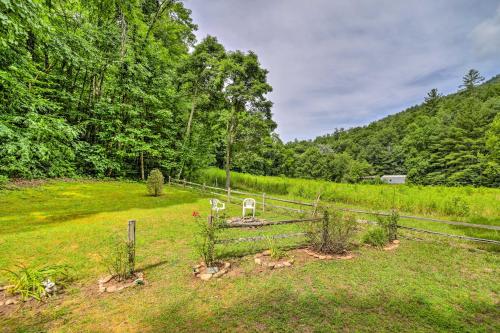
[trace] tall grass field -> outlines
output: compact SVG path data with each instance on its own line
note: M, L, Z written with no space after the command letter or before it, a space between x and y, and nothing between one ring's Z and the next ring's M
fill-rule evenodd
M445 217L451 219L483 224L500 225L500 189L480 187L457 187L380 184L382 185L336 183L320 180L298 179L283 177L257 176L243 173L231 172L231 179L232 188L278 195L312 201L320 194L322 201L332 202L347 206L367 208L373 210L381 210L396 209L402 212L426 216ZM206 184L223 186L225 182L225 171L211 167L198 173L195 180Z

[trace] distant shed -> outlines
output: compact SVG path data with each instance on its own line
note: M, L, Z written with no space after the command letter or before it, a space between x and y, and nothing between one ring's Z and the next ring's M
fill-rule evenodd
M381 180L389 184L404 184L406 181L406 175L383 175L381 178Z

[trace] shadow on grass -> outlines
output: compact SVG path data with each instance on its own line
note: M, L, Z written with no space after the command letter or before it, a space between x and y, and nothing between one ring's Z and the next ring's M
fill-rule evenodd
M70 202L59 203L56 198L52 203L49 197L43 206L39 206L35 203L31 205L26 201L19 210L8 212L5 216L9 217L9 212L12 219L6 219L0 223L0 233L4 234L28 232L56 224L69 222L83 218L88 218L101 213L119 212L134 209L151 209L166 208L181 204L187 204L196 202L200 198L196 193L183 192L173 195L165 195L158 197L134 193L122 198L108 198L98 197L86 199L75 199ZM32 215L35 212L39 212L41 217L38 218Z
M433 304L431 300L415 292L411 297L403 298L382 294L365 295L344 290L322 293L310 288L308 293L301 293L281 287L269 290L251 291L243 298L232 302L229 306L214 302L212 298L200 300L203 304L199 306L200 299L195 300L192 295L176 302L172 306L164 308L160 316L147 318L153 332L229 332L233 331L298 332L317 332L354 331L374 332L387 331L402 332L427 331L431 332L446 331L494 331L498 326L498 308L489 304L471 301L460 304L450 304L444 308Z

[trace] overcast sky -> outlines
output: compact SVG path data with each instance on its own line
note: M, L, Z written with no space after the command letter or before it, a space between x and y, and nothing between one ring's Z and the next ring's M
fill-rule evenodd
M228 50L254 50L258 55L262 66L270 71L268 79L274 90L268 97L274 102L273 113L278 125L278 132L283 140L308 139L331 132L336 128L346 128L363 125L421 102L430 88L436 88L444 94L456 91L463 75L469 68L476 68L487 78L500 73L500 2L496 0L424 0L406 1L300 0L186 0L185 5L192 10L193 19L199 27L197 34L199 41L208 34L216 36Z

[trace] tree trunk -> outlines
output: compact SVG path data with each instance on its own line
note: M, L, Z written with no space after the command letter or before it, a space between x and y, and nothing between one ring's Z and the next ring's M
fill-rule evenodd
M145 179L144 166L144 155L142 151L140 154L140 159L141 175L141 179L143 180Z
M195 90L193 97L191 109L190 114L188 120L184 141L183 147L184 149L189 142L192 123L196 105L196 101L197 91ZM177 178L179 179L181 178L185 162L184 161L184 156L181 156L181 165L178 174Z
M234 127L234 112L232 112L229 120L228 121L227 129L226 148L226 159L225 163L226 183L226 189L229 189L231 185L231 177L230 170L231 166L232 150L232 139Z

